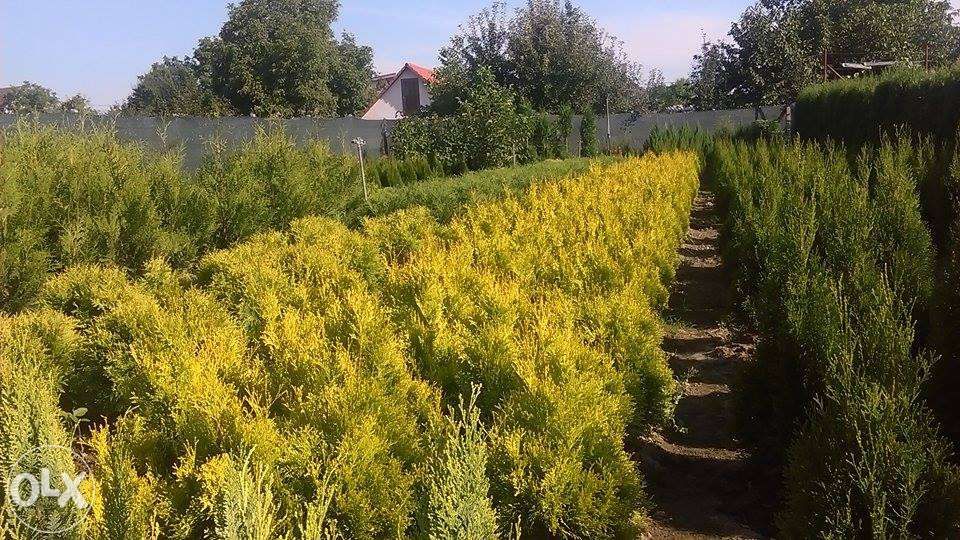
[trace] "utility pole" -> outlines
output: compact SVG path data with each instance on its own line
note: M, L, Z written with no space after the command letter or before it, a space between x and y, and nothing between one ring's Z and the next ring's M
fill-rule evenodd
M368 190L365 178L364 160L363 153L363 147L366 143L363 139L358 137L353 140L353 144L357 146L363 190L365 203L370 206L368 194Z

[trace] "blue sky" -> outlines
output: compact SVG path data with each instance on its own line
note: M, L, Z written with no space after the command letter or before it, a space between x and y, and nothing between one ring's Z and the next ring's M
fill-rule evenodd
M163 55L190 55L200 37L216 34L227 15L227 0L37 0L0 0L0 86L31 80L53 88L62 99L81 91L97 108L104 109L125 98L136 81L136 77ZM752 0L693 1L689 0L582 0L578 3L611 33L622 39L629 54L646 68L660 67L668 78L682 76L689 70L691 58L699 46L701 29L711 38L725 35L731 22ZM442 2L435 0L343 0L337 29L346 29L374 48L376 68L390 72L407 60L433 67L437 52L466 18L491 2L476 0ZM523 0L511 0L513 6Z

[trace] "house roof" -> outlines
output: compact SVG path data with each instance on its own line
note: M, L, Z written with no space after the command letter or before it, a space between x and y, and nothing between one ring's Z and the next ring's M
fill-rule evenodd
M422 78L426 81L431 83L435 81L435 74L433 70L411 63L406 63L404 68L409 68L419 75ZM404 69L401 69L401 74Z
M436 79L434 70L412 63L407 62L394 76L391 81L378 95L364 112L361 117L366 115L373 107L392 87L401 77L408 68L415 73L419 77L428 83L433 83Z

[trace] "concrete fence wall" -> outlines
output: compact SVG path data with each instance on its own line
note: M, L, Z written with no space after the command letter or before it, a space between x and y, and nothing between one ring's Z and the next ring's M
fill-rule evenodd
M397 121L364 120L353 118L326 119L320 118L301 118L278 120L243 117L209 118L183 117L166 119L153 117L88 117L82 119L76 115L57 113L26 117L44 124L85 129L113 129L121 140L140 143L151 149L164 150L179 146L183 149L185 166L195 168L209 152L210 142L217 141L228 146L233 146L253 138L258 128L282 125L286 133L300 143L316 139L325 140L335 152L352 152L351 141L358 136L366 141L368 155L379 155L381 148L382 132L392 130ZM757 111L750 109L735 110L667 113L639 116L628 114L610 115L611 141L616 146L642 147L655 126L695 126L710 132L722 126L734 127L751 123L757 118ZM572 153L578 152L580 118L574 118L574 128L569 144ZM20 118L15 115L0 115L0 129L5 129L15 125ZM598 120L598 136L603 144L606 138L606 117L600 116ZM780 112L779 107L768 107L760 110L766 119L776 119Z

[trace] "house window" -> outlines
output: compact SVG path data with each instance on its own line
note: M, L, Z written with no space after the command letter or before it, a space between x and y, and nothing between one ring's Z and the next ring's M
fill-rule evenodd
M412 115L418 112L421 106L420 95L420 82L418 78L401 79L402 103L403 113L406 117Z

